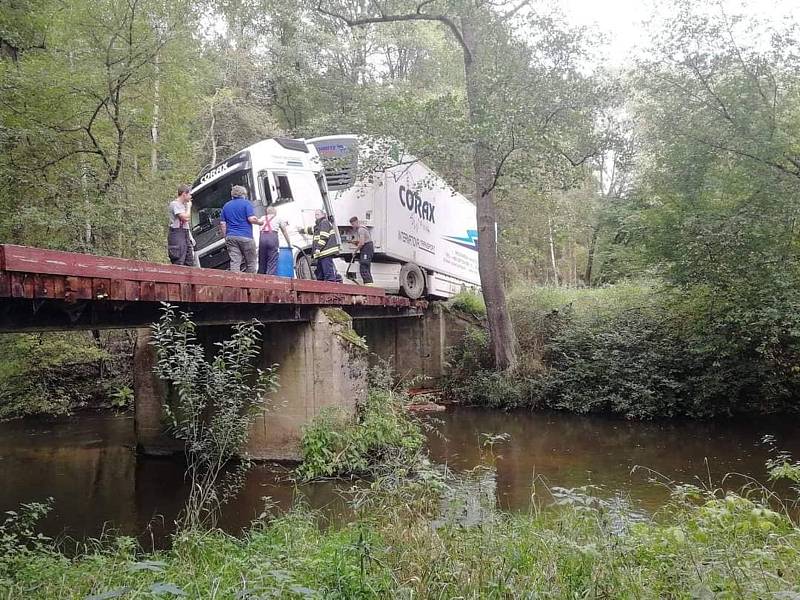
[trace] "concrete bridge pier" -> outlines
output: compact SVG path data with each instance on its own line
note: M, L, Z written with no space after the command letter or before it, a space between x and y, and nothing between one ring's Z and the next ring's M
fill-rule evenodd
M264 326L259 366L265 368L277 363L279 389L265 400L265 410L253 423L245 452L253 458L267 460L298 460L300 456L300 440L303 426L326 407L336 407L348 414L354 414L358 404L367 398L367 350L358 336L354 334L350 317L341 308L314 309L310 320L268 323ZM164 384L154 376L152 370L155 363L155 351L149 344L149 329L140 329L134 356L135 404L135 421L138 447L146 454L167 454L180 451L182 446L166 432L163 408L167 395ZM228 325L198 326L198 338L210 351L214 343L229 336L232 328Z
M357 333L365 339L370 350L370 360L374 365L379 359L390 360L396 378L403 383L435 387L447 372L447 353L450 348L461 343L467 327L477 323L465 316L451 311L439 303L432 303L421 317L390 319L374 319L367 318L354 321L354 327Z

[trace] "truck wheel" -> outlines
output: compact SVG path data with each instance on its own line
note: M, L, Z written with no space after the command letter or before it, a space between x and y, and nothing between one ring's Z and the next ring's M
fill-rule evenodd
M399 277L400 289L403 294L412 300L420 298L423 294L425 290L425 276L420 267L413 263L405 263L401 269Z
M304 252L299 252L296 258L295 267L295 275L297 279L311 280L315 278L313 272L309 256Z

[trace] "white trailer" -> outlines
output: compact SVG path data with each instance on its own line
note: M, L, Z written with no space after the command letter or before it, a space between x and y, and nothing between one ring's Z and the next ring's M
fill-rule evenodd
M338 261L337 268L344 274L348 267L347 251L353 247L347 242L352 238L348 220L355 215L370 230L375 248L372 272L375 284L392 293L402 293L411 298L426 296L449 298L464 289L480 289L475 206L421 162L409 156L397 157L394 166L376 168L369 176L357 177L359 160L370 159L363 147L359 158L359 139L351 134L310 139L306 141L315 147L325 167L333 212L343 241L343 258ZM359 271L355 262L350 269L350 275Z
M288 223L289 242L293 249L296 277L311 278L308 265L302 254L309 251L312 241L310 236L298 232L296 228L314 226L314 211L321 208L332 218L323 166L315 148L299 139L276 138L261 141L250 146L211 168L197 179L193 184L192 232L197 244L196 250L202 267L226 268L229 261L224 239L220 236L218 224L222 207L230 198L232 185L242 185L248 189L257 215L262 217L267 206L274 206L278 217ZM258 244L259 226L253 225L254 238ZM287 243L280 234L280 244L284 247Z

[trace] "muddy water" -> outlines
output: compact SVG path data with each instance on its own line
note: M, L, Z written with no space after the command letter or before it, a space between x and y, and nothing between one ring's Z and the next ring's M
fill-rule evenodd
M752 419L740 421L640 423L556 413L515 413L459 408L434 417L428 443L433 460L448 465L453 471L467 471L481 464L492 463L491 483L497 506L512 510L527 510L532 495L547 501L547 488L596 485L601 496L627 498L634 507L647 511L656 510L666 497L666 490L648 481L654 474L634 466L648 467L666 479L738 489L748 476L764 480L767 449L759 442L766 433L775 436L777 446L800 456L800 428L796 419ZM54 497L54 509L42 527L46 534L79 538L99 536L105 529L139 537L145 545L162 545L186 493L179 459L136 456L132 420L129 416L82 415L53 421L0 423L0 511L15 509L20 503ZM299 496L333 520L348 518L348 508L336 485L329 482L295 487L281 468L262 465L250 472L244 491L224 512L220 525L232 532L239 531L264 510L264 496L285 509ZM507 439L489 438L485 435L509 434ZM724 479L726 472L742 474Z

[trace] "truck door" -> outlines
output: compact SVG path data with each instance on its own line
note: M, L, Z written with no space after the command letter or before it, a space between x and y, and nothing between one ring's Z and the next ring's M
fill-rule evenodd
M323 209L330 219L336 238L337 243L341 249L342 242L337 221L337 216L334 212L327 189L327 182L323 171L315 174L316 181L322 201ZM348 216L337 215L341 218L346 220Z

